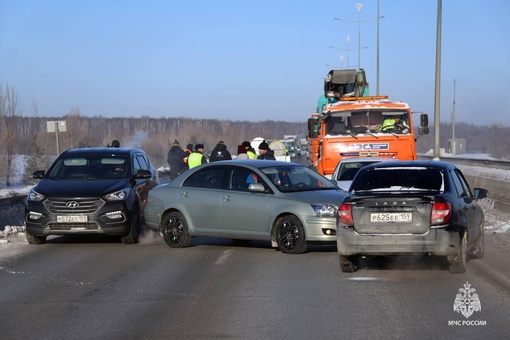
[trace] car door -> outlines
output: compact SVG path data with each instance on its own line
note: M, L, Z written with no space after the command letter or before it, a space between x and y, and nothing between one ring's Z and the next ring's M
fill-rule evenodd
M222 228L221 219L221 198L224 193L223 187L225 167L214 166L216 167L208 167L200 171L196 172L184 181L183 185L178 190L178 197L179 203L194 236L199 236L220 237Z
M230 168L227 174L227 189L222 193L221 200L221 210L222 232L225 237L236 238L263 239L269 239L271 225L269 213L269 194L265 192L253 192L248 190L249 184L255 182L261 182L262 180L260 175L250 169L239 166L235 166Z
M469 234L469 244L474 243L481 235L481 230L480 226L483 222L483 212L481 208L473 197L470 187L462 173L459 169L455 169L452 175L456 184L460 191L459 199L461 199L463 204L463 209Z

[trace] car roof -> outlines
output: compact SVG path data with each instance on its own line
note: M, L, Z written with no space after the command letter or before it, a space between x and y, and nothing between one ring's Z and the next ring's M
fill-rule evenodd
M245 159L247 160L232 160L220 161L211 163L207 163L211 165L220 164L224 165L226 164L237 165L241 164L242 165L248 165L253 166L259 168L261 168L269 166L290 166L288 165L297 166L304 166L302 165L297 163L280 161L270 160L251 160Z
M95 148L82 148L70 149L63 152L62 155L71 156L87 154L102 154L106 155L110 154L123 155L127 155L131 154L135 152L139 152L144 153L144 151L140 149L136 148L126 148L104 147L97 147Z
M366 162L376 162L387 161L391 161L394 159L388 158L368 157L353 157L351 158L342 158L339 163L347 163Z
M377 168L400 167L425 167L429 168L450 169L454 169L457 167L452 163L443 161L433 160L418 160L406 161L394 160L392 161L387 161L370 164L365 167L367 169Z

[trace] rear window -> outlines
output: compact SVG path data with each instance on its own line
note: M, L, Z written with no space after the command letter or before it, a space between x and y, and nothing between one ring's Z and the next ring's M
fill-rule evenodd
M388 168L376 168L365 171L361 171L353 184L352 189L353 192L358 191L444 191L443 174L440 169L420 167L390 167Z

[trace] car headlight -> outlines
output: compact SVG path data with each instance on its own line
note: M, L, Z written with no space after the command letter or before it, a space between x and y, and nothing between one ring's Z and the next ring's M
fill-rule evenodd
M34 190L32 189L27 196L28 200L33 201L42 201L45 197Z
M105 195L104 198L109 201L125 200L128 195L129 191L129 189L124 189L119 191L118 191Z
M316 216L321 217L331 217L336 218L337 210L337 206L330 204L312 204L312 208L313 208L316 214Z

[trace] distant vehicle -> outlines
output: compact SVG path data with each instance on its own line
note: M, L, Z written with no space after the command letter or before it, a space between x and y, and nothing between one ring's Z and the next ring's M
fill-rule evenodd
M285 145L282 141L278 140L266 139L262 137L256 137L251 141L251 145L255 150L258 154L258 146L265 140L268 145L270 149L274 151L274 155L277 161L291 162L291 157L286 154Z
M301 144L301 140L298 135L284 135L284 137L283 141L285 144L286 150L288 154L291 158L301 158L301 151L302 147Z
M158 172L142 149L106 147L104 148L84 148L67 150L58 157L46 173L42 170L34 172L33 177L41 180L28 194L25 205L25 220L27 241L31 244L41 244L45 242L48 235L87 234L117 235L122 237L122 242L126 244L136 243L140 232L140 216L147 201L148 192L160 182Z
M349 190L349 196L340 204L337 222L337 247L341 270L346 273L358 270L358 256L397 255L427 255L444 256L449 263L450 273L465 273L468 258L482 258L484 254L484 214L476 200L487 197L487 189L475 188L473 194L461 171L452 164L438 161L389 161L371 164L360 169Z
M261 240L270 241L272 246L287 254L306 253L308 243L336 244L336 217L338 204L347 195L326 178L305 166L296 163L262 160L255 161L245 160L236 160L204 164L189 170L170 182L154 188L149 194L149 199L144 211L145 220L148 227L162 234L166 243L173 248L188 247L194 236L225 238L240 240Z
M344 158L359 157L374 157L404 160L417 160L415 141L417 134L428 134L428 114L420 114L420 128L415 131L413 124L413 113L408 104L401 101L390 101L387 96L368 96L368 86L363 69L353 70L330 70L324 82L324 94L319 99L317 110L308 120L308 148L307 156L311 167L330 179L337 163ZM401 123L396 122L397 117Z
M367 158L343 158L337 165L334 171L331 179L333 183L335 183L342 189L346 191L348 190L355 176L362 167L374 163L384 161L389 159L384 159L373 157L369 157Z

